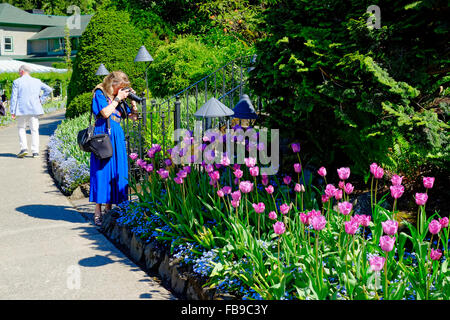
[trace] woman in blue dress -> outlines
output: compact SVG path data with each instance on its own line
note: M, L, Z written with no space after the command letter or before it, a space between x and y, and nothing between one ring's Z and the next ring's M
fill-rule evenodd
M122 89L131 85L126 74L120 71L114 71L104 78L103 82L95 87L93 91L94 93L92 104L92 109L96 118L94 134L107 133L107 119L110 118L110 137L113 149L113 154L111 158L102 160L97 158L91 152L90 167L90 201L96 203L94 218L95 225L101 225L102 208L102 204L105 204L105 211L111 210L112 204L118 204L127 200L128 190L128 163L124 132L120 124L121 119L124 117L121 113L118 107L121 101L127 98L128 94L128 90ZM136 120L136 115L137 111L136 102L132 101L132 110L125 104L128 113L133 120Z

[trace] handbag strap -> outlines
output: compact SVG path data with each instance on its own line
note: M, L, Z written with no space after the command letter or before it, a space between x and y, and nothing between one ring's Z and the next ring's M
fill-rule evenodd
M90 127L92 123L93 111L93 101L91 104L90 113L89 125ZM107 121L107 126L108 134L112 133L111 132L110 123L110 117L108 117L106 123ZM96 121L97 119L104 118L100 115L97 115L96 117ZM97 88L97 89L102 91L103 94L106 98L106 96L102 89L101 88ZM95 91L94 94L95 96Z

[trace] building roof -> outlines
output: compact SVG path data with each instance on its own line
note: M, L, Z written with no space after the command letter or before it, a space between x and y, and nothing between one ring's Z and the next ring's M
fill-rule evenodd
M27 40L40 40L56 38L65 38L65 26L55 26L53 27L48 27L37 33ZM81 17L80 29L70 29L70 37L80 37L86 28L89 22L93 15L85 15Z
M11 59L7 59L4 58L0 59L0 73L12 73L16 72L17 73L21 65L27 65L30 69L32 74L33 73L44 73L53 72L62 73L67 72L67 69L58 69L50 67L35 64Z
M34 14L27 12L8 3L0 3L0 24L7 25L25 25L47 27L62 27L63 31L67 20L68 16L59 16L40 14ZM83 21L87 21L84 27L85 28L90 19L91 16L81 16L81 26L84 31L83 26Z

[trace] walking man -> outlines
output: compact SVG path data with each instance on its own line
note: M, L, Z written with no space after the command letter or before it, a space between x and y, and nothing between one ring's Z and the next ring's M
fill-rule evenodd
M19 73L20 77L13 82L12 91L10 102L10 112L13 119L17 118L20 147L20 151L17 155L17 157L22 158L28 154L28 147L26 135L26 126L29 125L31 133L31 151L34 158L39 157L39 121L38 117L44 113L42 105L45 101L53 89L45 84L40 80L30 76L30 70L27 65L22 65L19 69ZM40 96L41 90L43 90L43 95Z

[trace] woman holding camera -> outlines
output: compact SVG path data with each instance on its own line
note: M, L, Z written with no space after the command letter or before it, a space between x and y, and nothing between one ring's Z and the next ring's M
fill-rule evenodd
M118 204L127 200L128 190L128 163L124 132L120 124L121 120L127 116L123 113L131 114L130 118L136 120L137 109L135 100L131 102L132 107L131 110L124 100L128 97L130 91L135 92L131 89L123 89L131 85L126 74L120 71L113 71L104 78L103 82L94 88L93 93L92 110L96 118L94 134L107 133L107 120L109 117L110 127L110 138L113 149L113 154L111 158L100 160L91 152L90 167L90 201L96 203L94 218L95 225L101 225L102 210L101 206L105 203L105 211L111 210L112 204ZM120 105L123 100L124 108L123 109Z

